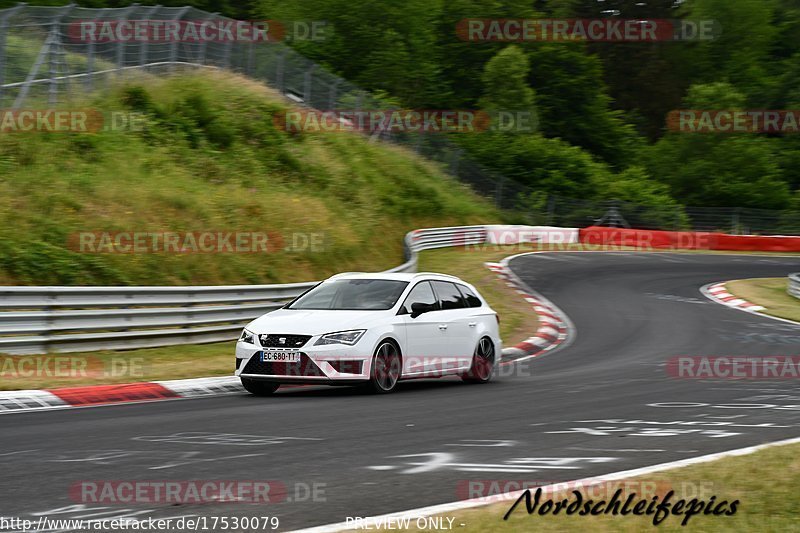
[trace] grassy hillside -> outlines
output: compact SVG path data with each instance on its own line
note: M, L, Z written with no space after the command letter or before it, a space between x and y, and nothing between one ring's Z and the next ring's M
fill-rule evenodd
M105 131L98 133L17 133L0 135L0 284L221 284L286 282L317 279L337 271L385 269L400 263L402 258L401 238L408 229L424 226L478 223L500 219L492 206L443 174L436 166L403 149L370 141L358 134L288 134L275 128L271 117L288 106L282 98L265 87L229 74L202 72L163 79L149 78L121 83L103 96L88 97L70 106L110 111L136 111L146 116L142 131ZM275 251L268 253L177 254L173 253L118 254L78 253L67 244L76 233L109 231L180 232L217 231L267 232L291 245L293 233L321 234L322 251Z

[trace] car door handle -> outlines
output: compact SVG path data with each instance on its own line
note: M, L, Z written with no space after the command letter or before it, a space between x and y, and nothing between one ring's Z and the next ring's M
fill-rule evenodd
M467 325L470 327L472 327L470 328L476 327L477 323L475 322L471 322Z
M440 330L446 330L448 328L447 324L441 324L438 326Z

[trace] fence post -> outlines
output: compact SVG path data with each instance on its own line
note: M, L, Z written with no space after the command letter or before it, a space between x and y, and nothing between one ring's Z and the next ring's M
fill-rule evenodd
M60 47L60 40L58 34L57 22L52 24L52 28L50 32L51 37L47 52L48 58L48 74L49 78L48 97L48 103L51 107L56 103L58 88L56 78L58 75L58 68L56 64L56 60L54 56L57 54Z
M255 43L251 40L248 44L246 65L245 68L245 73L250 76L252 76L254 72L255 68Z
M27 5L24 3L19 3L17 6L7 9L0 22L0 106L2 106L3 90L2 86L5 82L5 75L6 51L5 49L8 24L9 19L17 12Z
M334 83L329 86L329 104L328 106L331 111L337 107L336 103L338 95L338 87L341 82L341 79L337 77L334 82Z
M285 58L288 52L285 48L278 55L276 70L276 87L283 96L286 92L285 87Z
M85 83L85 87L88 92L92 92L94 85L93 76L94 68L94 58L95 54L94 43L94 39L90 38L87 47L87 61Z
M740 215L740 208L735 208L732 218L732 227L731 234L735 235L739 235Z
M174 72L178 56L178 49L179 41L175 40L172 44L170 54L170 72ZM183 16L190 8L189 6L184 6L186 7L181 8L172 19L174 21L179 21Z
M47 55L51 44L52 35L48 34L35 62L21 86L13 105L13 109L18 109L23 104L27 97L31 85Z
M233 44L233 39L226 41L223 55L222 68L225 69L231 69L231 55Z
M361 111L362 106L363 102L363 91L358 90L355 105L355 111L357 112Z
M449 167L450 169L450 174L454 175L454 176L458 177L460 159L461 155L461 148L457 148L451 152L452 154Z
M547 220L546 224L549 226L553 226L555 217L555 208L556 200L553 195L548 194L547 205Z
M5 55L6 35L8 20L10 13L9 13L2 17L0 24L0 107L2 107L3 88L5 69Z
M198 63L202 65L206 65L206 57L207 41L201 38L200 48L200 52L198 58ZM210 14L203 20L203 24L207 23L210 20L215 17L219 17L219 13L215 12Z
M117 67L118 71L118 75L121 75L124 66L125 60L125 50L126 42L123 40L121 38L117 45L116 56ZM134 3L122 12L122 16L118 22L119 23L123 22L128 20L128 15L139 7L139 3Z
M504 189L505 176L501 175L500 174L499 179L496 183L495 198L495 204L500 210L503 204L502 204Z
M149 39L145 37L142 41L140 45L139 56L139 65L143 67L148 63L147 59L149 46ZM160 5L156 5L149 10L145 15L146 19L150 20L155 16L162 6Z
M60 32L60 25L62 20L75 6L75 4L69 4L59 11L55 18L51 23L51 31L54 37L48 50L50 84L48 101L51 106L57 102L60 79L60 74L65 75L69 73L65 55L65 51L61 43ZM64 68L64 72L59 72L59 66ZM64 83L68 84L70 82L66 81ZM54 59L54 55L58 56Z
M317 66L316 64L312 64L309 69L305 72L304 77L304 94L303 98L306 105L311 105L311 91L313 71L315 70Z

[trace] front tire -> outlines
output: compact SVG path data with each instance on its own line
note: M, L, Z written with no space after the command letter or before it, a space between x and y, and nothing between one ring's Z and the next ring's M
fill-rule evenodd
M369 387L372 392L380 394L390 393L395 389L400 377L402 364L399 350L395 344L389 341L382 341L376 350L373 357L370 375Z
M495 349L491 340L487 337L483 337L479 342L474 353L471 367L468 373L462 376L463 380L470 383L486 383L490 381L494 373L495 353Z
M241 378L241 382L244 388L250 393L257 396L267 396L271 395L280 387L279 383L265 381L246 378Z

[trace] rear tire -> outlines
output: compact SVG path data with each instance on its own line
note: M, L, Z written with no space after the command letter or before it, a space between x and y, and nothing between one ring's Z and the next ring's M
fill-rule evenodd
M461 376L465 382L474 383L488 383L491 379L494 373L495 353L495 347L491 340L487 337L483 337L479 342L474 353L471 367L468 373Z
M258 380L247 378L241 378L241 382L244 388L250 393L257 396L267 396L271 395L280 387L279 383Z
M393 343L387 340L383 340L378 346L373 357L370 373L369 389L373 392L379 394L385 394L394 391L401 375L402 361L398 347Z

